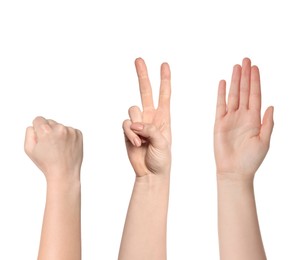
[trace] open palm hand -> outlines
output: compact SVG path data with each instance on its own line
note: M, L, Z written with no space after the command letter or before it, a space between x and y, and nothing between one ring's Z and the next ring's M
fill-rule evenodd
M233 71L231 84L227 104L226 101L226 81L221 81L219 85L214 133L214 143L217 172L219 174L249 177L253 178L256 171L259 167L268 152L273 125L273 107L269 107L266 111L261 122L261 94L259 70L256 66L251 66L251 62L248 58L244 58L242 65L235 65Z

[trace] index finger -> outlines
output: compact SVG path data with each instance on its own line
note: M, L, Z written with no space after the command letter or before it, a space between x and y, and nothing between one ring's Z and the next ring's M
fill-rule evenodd
M138 58L135 62L136 70L138 78L139 84L140 93L143 110L152 109L154 109L153 99L151 86L148 75L147 68L143 59L142 58Z
M160 86L159 103L158 107L168 112L170 110L170 106L171 88L171 77L170 68L168 64L169 63L163 63L161 66L161 82Z

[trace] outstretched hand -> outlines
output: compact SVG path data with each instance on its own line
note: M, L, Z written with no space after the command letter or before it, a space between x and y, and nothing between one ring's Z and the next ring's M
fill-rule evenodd
M217 170L217 174L224 176L249 178L253 179L255 173L264 159L268 151L273 127L273 107L269 107L265 112L261 122L261 92L259 70L257 66L251 66L251 62L247 57L242 61L242 66L236 64L233 69L232 79L228 96L228 100L226 104L226 82L222 80L219 85L214 132L214 139L215 157Z
M151 86L145 62L141 58L137 58L135 64L138 78L143 111L141 111L139 107L134 106L129 109L129 115L130 119L123 121L123 127L125 136L126 146L129 158L137 177L140 177L149 174L169 174L171 162L171 139L170 116L170 98L171 94L170 71L169 65L166 63L161 64L161 79L159 101L158 106L155 110L153 99Z

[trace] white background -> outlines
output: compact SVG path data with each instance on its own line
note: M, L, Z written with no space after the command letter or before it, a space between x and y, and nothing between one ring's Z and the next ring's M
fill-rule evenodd
M134 65L135 58L143 57L147 63L155 97L158 92L160 63L168 61L172 71L172 92L173 164L168 225L168 259L218 259L215 167L213 153L212 134L217 86L220 79L230 80L233 65L248 57L260 68L262 81L263 109L270 105L275 105L275 124L270 151L256 176L255 184L258 212L266 252L269 259L301 259L300 244L301 225L300 152L301 143L300 104L300 68L301 50L300 29L301 19L298 1L192 1L147 1L143 0L111 1L29 1L1 0L0 5L0 111L1 119L0 160L0 260L36 259L38 249L45 199L46 184L43 175L25 155L23 145L25 129L38 114L80 129L83 133L85 154L82 169L82 220L83 260L117 259L121 234L134 180L134 174L128 161L123 141L122 121L127 118L127 108L133 105L141 105Z

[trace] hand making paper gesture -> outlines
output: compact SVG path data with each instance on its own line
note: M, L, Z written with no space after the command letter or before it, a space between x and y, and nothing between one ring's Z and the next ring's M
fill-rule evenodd
M253 185L254 175L264 159L268 151L273 127L273 107L269 107L265 112L261 121L261 91L259 71L256 66L251 66L251 62L247 57L242 61L242 66L238 65L234 66L230 88L228 96L228 101L226 103L226 85L225 81L221 81L219 85L214 132L214 144L218 189L218 210L220 254L222 260L265 260L266 258L259 227L257 215Z
M254 66L251 67L251 61L247 58L243 60L242 68L239 64L234 66L231 84L227 104L226 101L226 81L221 81L219 86L214 133L214 144L216 161L217 173L228 177L241 178L247 178L252 179L256 171L259 167L268 152L273 125L273 107L269 107L266 111L261 122L261 96L260 79L258 67Z

